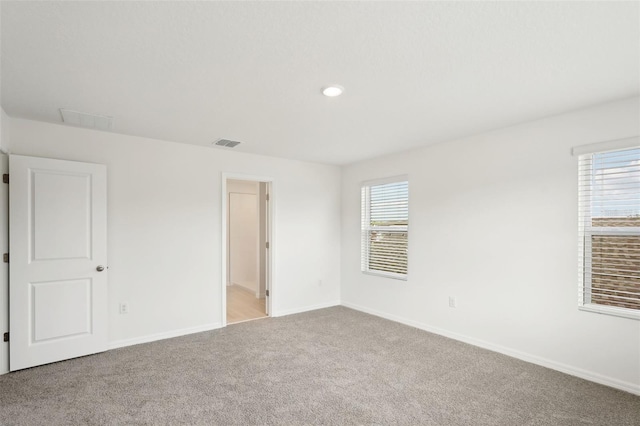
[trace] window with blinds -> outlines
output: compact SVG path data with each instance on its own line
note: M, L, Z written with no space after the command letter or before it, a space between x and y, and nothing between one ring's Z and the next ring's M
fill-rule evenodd
M640 146L635 148L586 154L579 157L579 261L580 269L579 304L584 309L636 318L640 318Z
M408 182L406 176L364 184L361 191L361 268L362 272L393 278L406 280L408 268L408 224L409 218L408 201Z

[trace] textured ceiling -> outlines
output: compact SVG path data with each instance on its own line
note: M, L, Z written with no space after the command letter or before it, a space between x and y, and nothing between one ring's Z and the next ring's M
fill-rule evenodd
M59 107L114 117L114 132L207 146L218 137L244 142L233 150L336 164L346 163L505 126L598 103L640 94L640 11L638 2L60 2L1 2L1 104L10 116L60 123ZM326 83L338 83L347 89L340 98L326 98L319 92Z

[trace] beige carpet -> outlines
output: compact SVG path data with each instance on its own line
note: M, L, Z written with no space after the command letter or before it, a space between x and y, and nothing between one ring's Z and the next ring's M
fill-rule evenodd
M233 325L224 329L131 347L0 376L0 425L106 424L111 425L153 424L250 425L351 424L406 425L640 425L640 397L619 391L399 324L340 307L279 318L272 318Z

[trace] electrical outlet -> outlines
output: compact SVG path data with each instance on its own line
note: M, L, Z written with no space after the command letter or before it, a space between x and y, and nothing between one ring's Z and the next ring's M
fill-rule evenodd
M452 296L449 296L449 307L452 308L456 308L457 306L457 302L456 297Z
M124 302L120 302L119 307L119 313L122 314L129 314L128 303Z

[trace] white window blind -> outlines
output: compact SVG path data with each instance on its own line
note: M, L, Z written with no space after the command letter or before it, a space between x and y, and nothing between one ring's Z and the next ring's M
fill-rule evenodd
M640 319L640 147L579 155L579 305L583 309Z
M364 184L361 191L361 268L362 272L400 279L406 279L408 268L408 224L409 218L408 201L408 182L406 177L400 177L380 182Z

